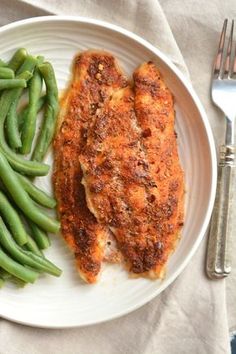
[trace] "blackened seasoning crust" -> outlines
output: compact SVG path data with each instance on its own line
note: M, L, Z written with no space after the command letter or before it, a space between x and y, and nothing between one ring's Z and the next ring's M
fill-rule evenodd
M82 278L88 283L92 283L96 282L101 269L107 235L107 230L106 226L100 225L92 213L88 209L86 201L84 188L81 183L82 173L78 157L84 147L87 137L88 124L98 112L101 106L109 99L113 91L128 84L127 81L121 72L116 63L113 56L108 53L100 51L87 51L76 57L74 62L73 79L62 101L57 135L54 142L54 147L55 159L53 180L56 197L58 201L58 213L61 219L62 235L69 246L74 253L76 261L77 268ZM98 183L93 186L95 192L102 190L102 183Z

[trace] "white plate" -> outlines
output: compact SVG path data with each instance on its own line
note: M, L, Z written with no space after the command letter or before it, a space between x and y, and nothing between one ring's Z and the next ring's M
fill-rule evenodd
M130 312L145 304L159 294L177 277L187 264L199 245L205 233L212 209L214 198L216 182L216 159L213 138L206 115L191 85L165 55L147 42L132 33L113 25L94 20L76 17L43 17L25 20L8 25L0 29L0 57L7 60L18 47L25 47L33 54L41 54L54 65L60 90L64 89L70 77L71 62L76 52L91 48L96 48L108 50L116 56L127 74L131 75L134 69L143 61L152 60L158 65L176 99L177 122L176 122L181 160L186 174L186 217L182 235L182 239L176 251L170 260L166 277L163 281L152 281L145 279L129 279L127 273L118 266L105 266L100 282L96 285L85 285L80 280L74 268L73 257L62 240L60 236L52 236L52 247L45 253L48 257L63 269L63 275L59 278L44 276L35 284L19 290L7 285L0 291L0 315L8 319L33 326L57 328L89 325L112 319ZM50 187L50 178L40 178L38 184L47 189Z

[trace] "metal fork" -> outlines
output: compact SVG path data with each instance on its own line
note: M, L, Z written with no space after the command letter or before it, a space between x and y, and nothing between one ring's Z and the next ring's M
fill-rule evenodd
M226 120L226 126L225 145L220 146L219 152L220 152L218 168L218 179L215 204L214 206L209 233L206 268L208 276L215 279L223 278L229 275L231 271L231 247L230 245L232 238L233 187L235 171L235 156L236 150L234 140L234 126L236 115L236 50L233 38L234 28L234 21L232 21L229 39L227 44L226 37L227 26L228 20L224 20L218 51L214 65L212 79L211 94L214 104L224 113Z

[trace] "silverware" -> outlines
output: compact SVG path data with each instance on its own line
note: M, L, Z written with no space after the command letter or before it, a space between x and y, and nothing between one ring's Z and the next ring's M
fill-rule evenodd
M209 234L206 269L209 277L215 279L223 278L229 275L231 271L231 257L230 253L232 248L230 245L233 234L232 225L233 191L233 182L235 174L235 157L236 149L234 139L234 124L236 116L236 51L233 38L234 28L234 21L232 21L229 39L227 45L226 36L227 26L228 20L224 20L218 51L214 65L211 90L212 99L215 105L224 113L226 120L226 126L225 145L220 146L219 152L220 152L218 168L218 179L215 203L212 216Z

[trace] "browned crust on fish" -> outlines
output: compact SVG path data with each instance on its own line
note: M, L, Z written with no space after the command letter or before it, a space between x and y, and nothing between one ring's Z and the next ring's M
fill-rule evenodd
M82 173L78 157L85 144L88 124L93 117L110 97L110 96L115 89L127 85L127 81L119 69L113 56L108 53L101 51L87 51L75 57L72 81L61 102L61 109L57 133L54 143L54 152L55 158L54 167L53 182L56 196L58 203L58 213L60 217L62 234L65 240L73 252L75 256L77 268L82 278L88 283L92 283L96 282L99 275L104 254L104 250L107 234L106 226L99 224L94 216L89 210L86 203L84 188L81 183Z
M156 269L152 270L159 273L164 268L169 256L174 250L179 239L184 217L184 175L178 154L177 139L177 135L174 128L175 120L174 103L172 95L155 64L150 62L141 65L134 73L135 107L135 111L138 123L142 131L142 142L150 168L150 172L156 184L156 194L152 197L155 210L153 217L156 222L156 230L160 236L163 247L163 251L161 256L157 263Z

